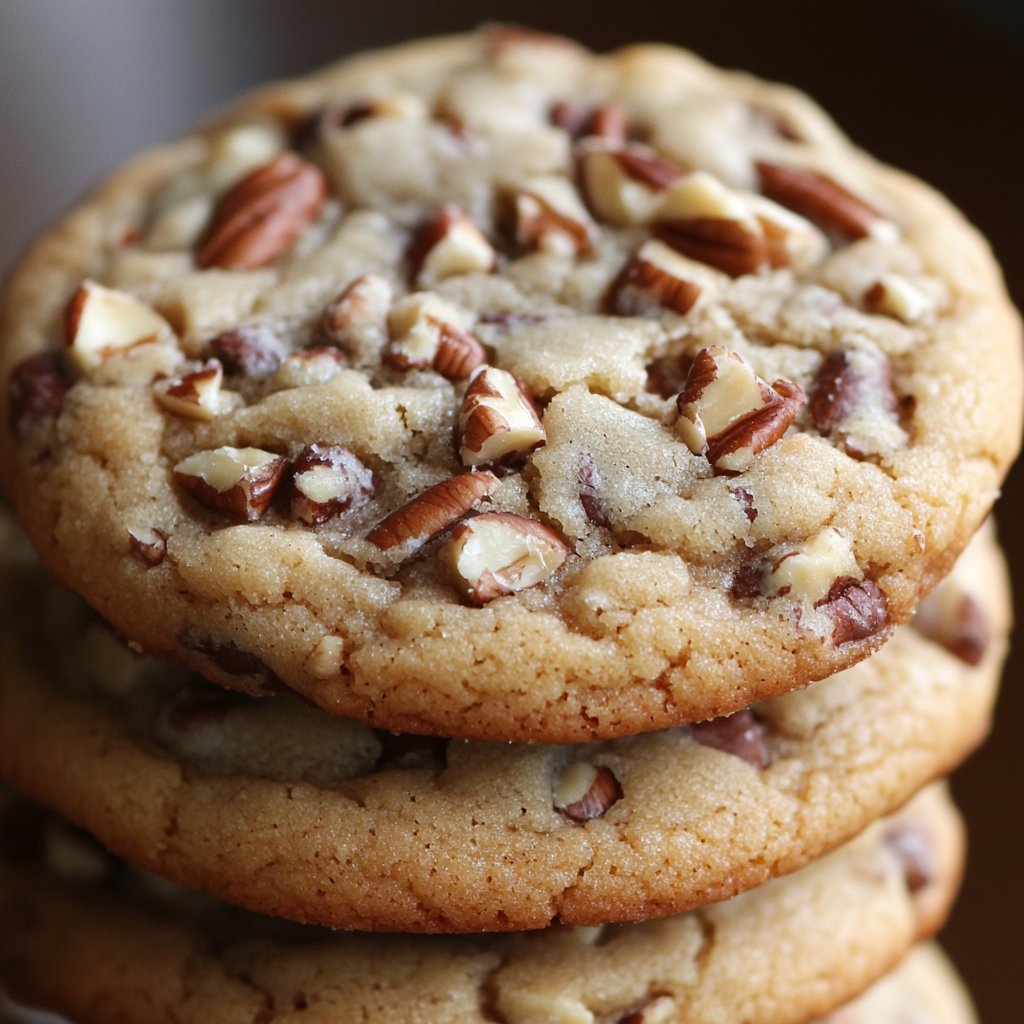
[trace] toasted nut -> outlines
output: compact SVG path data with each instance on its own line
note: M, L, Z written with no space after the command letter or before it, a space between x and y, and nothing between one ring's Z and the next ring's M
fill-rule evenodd
M734 277L755 273L760 268L768 264L768 249L762 232L747 221L702 217L698 218L658 221L653 229L657 238L684 255L709 265Z
M372 473L354 454L344 447L313 444L306 447L295 460L293 466L291 507L292 515L311 525L317 525L345 511L357 509L367 503L374 493Z
M738 757L759 770L768 764L769 759L766 741L766 727L748 708L734 714L691 725L691 733L698 743Z
M289 464L287 458L256 448L236 448L226 447L198 452L179 462L174 468L174 476L182 488L207 507L240 520L252 521L260 518L266 510L287 472Z
M782 437L804 400L803 392L798 386L780 378L771 386L761 380L737 353L719 346L712 346L701 351L692 364L685 387L677 399L679 417L676 423L677 431L693 453L706 455L716 473L738 473L747 468L755 457Z
M871 236L889 239L896 235L896 227L870 205L824 174L801 168L758 162L756 166L761 180L762 191L768 197L825 228L852 240Z
M827 526L801 546L786 553L776 560L764 583L765 593L770 596L788 596L810 607L819 605L826 600L837 579L859 581L864 577L855 560L850 540L834 528Z
M245 270L263 267L273 263L291 249L304 228L318 216L328 193L327 181L320 169L289 151L250 173L229 190L217 203L206 231L197 248L196 263L201 268L217 267L232 270Z
M129 527L128 532L131 551L150 569L162 563L166 555L166 535L160 531L152 528Z
M128 293L107 288L87 280L78 289L67 307L65 319L65 340L70 358L79 370L86 373L100 367L106 358L128 349L173 335L169 324L148 305Z
M486 361L486 353L476 338L458 325L461 313L434 293L414 293L395 303L391 310L388 321L392 340L385 354L387 361L400 368L429 367L451 380L466 380L475 369Z
M456 429L457 444L460 458L465 466L479 466L526 453L545 443L546 434L531 398L520 381L509 372L485 365L475 372L464 397Z
M185 417L207 421L214 419L221 412L221 386L223 378L223 368L217 360L210 360L199 370L172 378L159 379L153 386L154 396L159 403L172 412Z
M613 772L605 766L597 766L585 761L574 761L563 771L553 788L553 806L557 811L573 821L582 822L603 816L611 806L623 797L621 787Z
M988 616L983 606L954 579L948 577L921 602L912 621L913 625L922 635L935 642L969 665L978 665L983 659L991 643L992 631Z
M238 374L254 379L261 379L275 373L286 353L286 347L277 327L271 324L255 322L225 331L211 339L207 344L209 351L221 364L228 375Z
M617 1024L666 1024L679 1020L679 1008L676 1000L672 996L663 995L655 997L618 1019Z
M320 333L325 340L352 353L369 355L382 349L387 337L387 319L393 295L391 284L384 278L375 274L364 274L353 280L325 309L320 324Z
M538 521L510 513L497 512L480 515L459 525L441 553L441 558L448 564L465 595L481 605L500 596L511 594L539 584L562 565L570 550L558 535Z
M472 510L498 486L498 479L488 471L464 473L435 484L388 515L367 535L367 541L384 551L398 546L410 545L410 553L456 522Z
M674 398L684 389L691 364L689 360L681 355L665 355L656 358L646 366L647 376L646 390L665 399Z
M549 114L550 123L566 131L575 139L585 136L594 136L612 141L625 142L628 136L628 115L624 108L616 104L604 104L591 111L580 105L571 101L563 100L552 105Z
M649 240L643 244L615 279L609 291L608 304L613 312L627 316L657 315L667 308L683 316L693 307L701 292L700 286L686 279L687 267L671 248L656 240Z
M495 252L487 239L469 217L457 205L449 203L443 206L423 224L412 240L407 255L411 281L418 287L431 288L449 277L465 274L490 272L495 267Z
M864 308L870 312L889 316L909 324L916 323L934 311L934 306L930 297L906 278L896 274L887 274L875 282L864 292L863 299Z
M899 403L893 390L891 368L888 358L876 349L837 350L825 359L816 377L809 401L812 420L819 431L836 439L847 454L858 459L903 445L907 436L899 424Z
M875 583L869 580L858 581L851 578L841 578L836 580L825 599L816 605L825 610L832 620L832 641L837 646L869 637L885 629L889 624L888 604L886 596Z
M662 193L684 170L646 145L593 138L585 140L577 145L577 169L581 192L594 215L603 222L623 226L643 224L650 220L656 209Z
M931 836L923 825L913 822L900 822L889 827L884 834L884 842L896 856L901 866L908 892L915 893L924 888L938 876L934 844Z
M56 419L61 413L70 382L59 354L54 352L41 352L20 362L11 373L9 381L9 420L12 431L19 438L24 437L39 425Z
M280 685L280 679L262 659L256 655L240 648L232 641L219 639L199 633L189 628L178 635L179 642L186 648L201 654L228 675L253 678L262 689L273 689Z
M573 184L567 178L551 175L526 178L518 187L514 194L514 231L517 244L527 251L539 250L570 255L585 255L591 250L598 230L582 202Z

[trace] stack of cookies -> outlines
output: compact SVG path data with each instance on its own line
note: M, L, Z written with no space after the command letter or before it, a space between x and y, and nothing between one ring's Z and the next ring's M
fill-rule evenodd
M985 244L937 194L855 150L806 97L648 45L597 58L568 41L505 28L365 56L248 98L211 126L131 163L37 243L9 281L0 312L0 480L52 583L9 522L2 525L0 743L0 978L13 999L89 1024L344 1024L361 1021L533 1024L963 1024L973 1019L967 999L936 951L915 945L940 927L960 882L962 828L940 780L987 731L1010 620L1005 570L986 517L1019 441L1022 383L1019 325Z

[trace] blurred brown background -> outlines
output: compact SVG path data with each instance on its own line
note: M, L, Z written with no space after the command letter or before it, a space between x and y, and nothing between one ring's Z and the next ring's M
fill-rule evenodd
M704 0L667 6L652 0L594 0L585 7L532 0L485 4L451 0L442 6L384 0L361 4L312 0L178 0L141 4L118 0L3 0L0 45L0 202L0 267L6 267L22 245L86 187L133 151L179 132L237 92L268 78L295 75L345 53L425 34L465 29L483 20L507 20L576 36L597 50L639 40L663 40L693 48L713 61L793 83L813 93L856 141L892 163L918 173L947 193L991 239L1018 305L1024 305L1024 205L1020 200L1024 146L1024 5L1017 0L863 0L856 4ZM966 886L944 941L968 980L985 1024L1018 1024L1024 1017L1024 971L1019 970L1024 904L1020 867L1024 853L1019 731L1024 729L1024 632L1018 625L1016 650L1008 667L996 728L989 744L958 774L955 788L971 828L971 855ZM1002 534L1018 584L1017 617L1024 620L1024 470L1023 466L1010 477L1000 508Z

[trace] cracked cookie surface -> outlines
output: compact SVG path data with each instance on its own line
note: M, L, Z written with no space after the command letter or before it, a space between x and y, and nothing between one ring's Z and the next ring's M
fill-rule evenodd
M13 567L23 560L16 546L0 564L5 580L10 572L22 609L0 637L0 772L11 784L80 824L134 864L254 910L332 927L411 931L523 930L543 927L553 920L575 925L658 917L722 899L806 864L901 804L925 783L953 768L986 732L1005 646L1009 613L1004 570L988 529L967 550L954 570L882 651L835 677L723 719L653 734L576 746L498 744L396 735L332 716L289 695L258 699L226 692L184 672L131 653L76 599Z
M788 89L717 71L681 52L645 45L596 58L568 42L494 30L366 56L249 98L203 132L145 156L121 172L33 248L9 285L0 312L0 477L49 567L135 642L225 685L258 693L285 683L330 711L394 730L495 740L577 741L618 736L721 715L835 672L875 650L945 572L986 514L1019 441L1021 403L1019 325L985 245L940 196L856 151L809 101Z
M210 1024L248 1020L343 1024L375 1018L417 1022L504 1020L511 1024L621 1024L639 1021L702 1024L799 1024L852 998L893 966L915 942L940 926L958 883L963 844L958 818L941 791L929 790L893 818L883 820L858 839L798 873L725 903L656 922L589 929L560 929L523 935L461 937L344 935L253 916L134 873L52 818L33 831L20 816L20 850L0 861L0 977L13 996L100 1024L150 1024L157 1020ZM908 828L927 838L928 880L921 882L921 861L909 857L893 837Z

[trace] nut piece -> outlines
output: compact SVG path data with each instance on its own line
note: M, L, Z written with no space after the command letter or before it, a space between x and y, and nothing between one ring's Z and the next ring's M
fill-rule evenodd
M864 293L862 301L866 310L873 313L890 316L908 324L916 323L934 311L934 307L931 298L906 278L896 274L886 274L871 285Z
M679 1006L672 996L662 995L651 999L639 1007L619 1018L617 1024L668 1024L679 1020Z
M833 437L851 457L860 459L906 444L906 435L899 423L899 403L893 390L891 368L888 358L876 348L837 350L825 359L816 377L809 403L813 423L821 433Z
M536 250L569 256L585 255L591 251L598 229L584 206L574 185L567 178L551 175L526 178L519 186L513 197L514 231L516 243L526 251Z
M196 253L196 264L202 268L216 267L232 270L256 269L273 263L290 250L304 228L318 216L328 193L327 181L318 167L287 151L245 177L219 199Z
M771 199L792 210L824 228L852 240L871 236L885 240L895 239L897 228L875 209L826 175L803 168L783 166L760 161L755 166L760 176L762 192Z
M684 316L693 306L702 292L700 286L686 279L687 265L670 247L656 240L649 240L643 244L615 279L609 290L608 304L612 312L626 316L643 316L658 315L666 308Z
M212 355L217 358L228 375L240 374L255 380L263 379L276 371L286 353L286 347L277 328L267 323L255 322L222 332L209 341L207 346Z
M456 428L456 436L459 455L464 465L473 467L491 463L529 452L546 442L546 435L531 397L518 379L506 371L490 366L483 366L476 371L465 394Z
M992 639L992 630L986 610L972 595L963 590L955 579L947 578L921 602L912 621L914 626L920 633L969 665L978 665L984 658Z
M577 172L581 192L594 215L603 222L620 226L646 224L653 216L663 191L683 173L683 169L646 145L589 137L577 145Z
M597 766L585 761L574 761L567 766L553 788L553 807L560 813L573 821L582 822L603 816L623 795L620 784L611 770L604 766Z
M430 367L450 380L466 380L478 366L486 362L486 354L478 339L457 325L462 316L459 311L435 294L428 292L416 292L395 303L391 310L388 320L392 340L385 354L387 361L402 369Z
M890 826L884 834L884 842L893 851L900 863L907 888L910 893L916 893L935 880L938 874L934 844L931 836L921 824L913 822L902 822Z
M818 605L826 601L837 580L842 579L857 582L864 578L854 557L851 542L835 528L825 527L801 546L777 558L764 583L764 592L769 596L788 596L810 607Z
M440 556L450 567L460 588L467 597L479 604L535 586L552 574L563 564L570 550L558 535L538 521L511 513L497 512L477 516L456 528Z
M9 420L12 431L16 437L23 438L37 426L51 420L55 420L61 413L70 382L59 354L55 352L41 352L22 361L12 370L9 381Z
M166 555L166 535L155 528L137 527L128 527L130 549L149 569L161 564Z
M766 727L748 708L728 716L716 718L689 726L693 737L700 744L736 756L759 770L767 766L769 758L766 742Z
M474 508L498 486L498 478L488 471L464 473L435 484L389 514L367 536L366 540L384 551L408 544L410 554L427 541L456 522Z
M888 602L886 596L875 583L869 580L858 581L850 578L841 578L836 580L825 599L817 604L832 618L832 641L837 646L869 637L889 626Z
M781 378L770 386L758 377L738 353L720 346L711 346L699 352L688 374L685 388L676 399L679 415L675 428L694 455L705 455L717 474L735 474L747 469L756 456L781 439L803 402L804 394L798 386Z
M411 281L418 287L431 288L449 277L465 274L491 272L495 265L495 253L488 240L464 211L455 204L449 203L441 207L420 228L412 240L407 253Z
M375 274L365 274L356 278L325 308L320 324L320 333L325 340L354 354L369 355L380 350L386 341L388 312L390 308L393 294L391 285L385 278Z
M106 288L91 281L85 281L72 298L67 308L65 318L65 339L69 355L77 368L84 373L97 369L107 358L125 350L172 335L170 325L148 305L128 293Z
M179 462L174 468L175 479L184 490L210 509L244 521L254 521L262 516L287 473L289 464L287 458L256 448L235 448L226 446L217 449L198 452Z
M611 525L606 506L606 497L603 478L591 454L582 450L577 457L577 481L580 504L587 519L595 526L607 528Z
M666 243L683 254L712 266L734 277L755 272L764 266L777 267L793 265L799 269L821 258L827 250L826 240L811 223L762 197L732 190L706 172L696 172L678 180L668 189L658 207L654 233Z
M218 360L210 360L199 370L176 377L159 380L153 384L154 396L159 403L172 412L181 416L206 421L214 419L221 410L221 388L223 377L223 368Z
M271 379L271 386L274 391L291 388L316 386L324 383L335 376L348 365L348 360L344 352L336 346L315 346L308 349L299 350L288 355Z
M357 509L368 503L374 492L372 473L354 454L344 447L313 444L306 447L295 460L293 468L291 506L292 515L311 525L317 525L345 511Z
M616 104L606 104L599 106L591 111L579 104L568 100L555 102L549 111L549 118L551 124L568 132L575 140L587 136L594 136L612 141L625 142L628 136L628 114L624 108Z
M261 689L272 690L280 686L280 679L272 669L255 654L238 647L233 641L219 639L196 632L189 628L179 635L178 639L185 648L201 654L228 675L252 678Z

